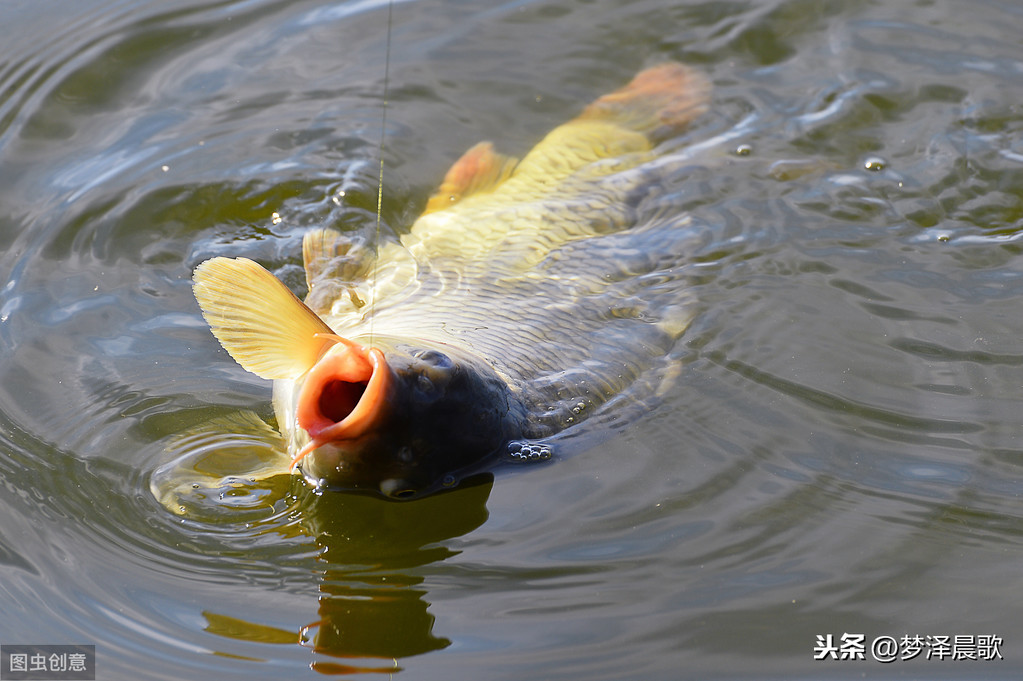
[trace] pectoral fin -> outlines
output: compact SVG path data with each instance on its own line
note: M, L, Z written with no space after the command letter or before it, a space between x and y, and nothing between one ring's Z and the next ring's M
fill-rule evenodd
M491 142L481 142L469 149L449 170L437 191L429 200L423 214L434 212L448 207L472 194L490 191L510 176L518 163L518 159L495 152Z
M200 264L195 270L193 291L212 332L231 356L245 369L266 379L293 379L308 371L332 342L315 334L333 334L332 330L271 273L255 262L244 258L233 259L218 257Z
M215 519L227 513L237 516L247 511L265 518L267 510L288 493L293 477L289 471L291 457L281 436L253 412L244 411L212 418L169 438L164 445L169 460L154 471L150 478L150 491L160 503L174 513L200 519Z
M359 292L360 284L364 285L376 256L374 250L368 247L363 236L352 234L343 234L334 229L323 228L312 230L306 233L303 240L303 255L308 291L305 304L316 313L328 313L341 296L347 295L354 309L363 308L365 291Z
M339 280L346 283L354 283L360 280L370 271L375 253L372 248L368 248L363 237L359 235L345 234L333 229L322 228L312 230L306 233L303 239L303 257L308 289L312 291L325 280Z

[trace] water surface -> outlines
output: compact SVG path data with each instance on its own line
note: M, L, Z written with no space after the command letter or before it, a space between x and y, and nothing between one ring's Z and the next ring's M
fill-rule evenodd
M0 48L0 537L0 643L94 643L102 679L279 679L361 672L419 679L935 678L1018 677L1023 669L1023 498L1019 416L1023 411L1023 143L1022 13L1013 3L546 1L475 3L423 0L394 3L386 134L384 229L407 228L450 163L479 139L517 155L598 95L620 86L642 67L672 58L701 68L715 85L713 109L688 136L698 149L658 194L662 208L691 215L703 235L692 255L700 310L678 355L682 373L664 403L587 451L539 466L505 469L453 493L403 505L352 496L316 497L291 488L224 496L200 516L171 513L150 494L149 478L196 425L249 408L269 418L269 385L236 366L208 333L190 292L190 270L214 254L256 258L301 291L300 237L311 225L364 230L374 224L388 10L385 2L137 2L51 0L0 5L7 36ZM813 661L817 635L995 635L1005 640L995 661Z

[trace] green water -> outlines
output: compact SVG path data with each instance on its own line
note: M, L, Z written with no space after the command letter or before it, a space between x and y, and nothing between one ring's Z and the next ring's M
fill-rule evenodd
M214 254L255 258L301 289L300 238L311 225L364 230L374 225L388 8L384 2L221 2L51 0L0 4L0 359L0 643L95 643L100 679L289 679L358 672L414 679L1018 678L1023 671L1023 427L1023 141L1023 12L1010 2L464 2L416 0L394 3L386 137L383 227L399 231L410 223L451 162L479 139L513 155L648 64L673 59L702 69L715 86L712 109L686 137L694 146L658 192L659 209L689 216L702 230L691 260L700 312L682 340L679 379L663 404L641 419L604 430L590 449L540 465L507 468L453 493L405 504L341 495L318 498L289 487L214 500L199 517L170 513L149 492L149 478L188 429L245 408L270 417L269 385L236 366L208 333L190 292L191 268ZM1001 660L895 660L813 660L818 636L999 636Z

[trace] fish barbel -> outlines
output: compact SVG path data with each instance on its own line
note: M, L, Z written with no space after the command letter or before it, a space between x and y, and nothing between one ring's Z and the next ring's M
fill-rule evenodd
M193 291L214 335L242 368L274 382L274 410L292 462L310 483L329 488L373 491L394 498L412 498L448 485L497 455L542 456L537 443L588 416L662 363L691 318L676 289L657 288L658 277L678 263L668 235L663 253L648 253L651 241L634 241L634 206L651 174L643 169L663 155L662 146L705 109L709 86L699 74L675 62L642 70L629 84L592 102L576 118L554 129L521 160L498 154L488 142L474 146L455 163L408 232L373 249L356 237L328 229L311 230L302 241L308 293L304 303L262 266L250 260L217 257L196 267ZM674 215L673 230L687 221Z

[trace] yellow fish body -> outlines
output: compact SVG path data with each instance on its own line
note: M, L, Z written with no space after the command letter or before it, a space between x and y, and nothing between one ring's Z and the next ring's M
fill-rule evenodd
M393 498L412 498L450 484L511 448L519 456L537 455L529 444L554 434L591 413L636 381L674 345L689 320L655 289L656 255L648 256L627 240L632 220L630 198L649 178L644 168L660 156L659 146L704 111L709 88L703 78L681 64L667 63L642 71L628 85L591 103L577 118L554 129L521 160L497 154L488 143L478 144L457 161L408 233L373 252L355 239L332 230L312 230L302 242L309 294L303 303L269 272L251 260L215 258L195 269L194 293L215 336L243 368L274 382L274 405L280 429L294 463L311 483L327 487L378 492ZM660 296L656 315L643 315L645 293Z

